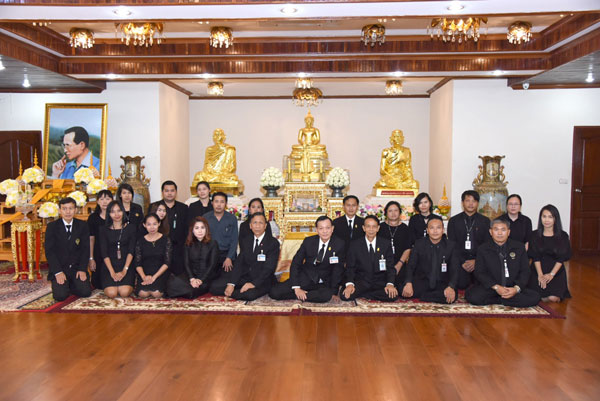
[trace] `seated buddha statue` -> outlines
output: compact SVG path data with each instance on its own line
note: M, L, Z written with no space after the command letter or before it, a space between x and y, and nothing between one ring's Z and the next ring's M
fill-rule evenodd
M216 129L213 133L213 137L214 145L210 146L206 149L203 170L195 174L192 186L194 189L191 193L195 192L196 184L201 181L206 181L210 183L213 190L222 190L238 194L239 192L235 190L241 188L241 182L236 174L236 148L224 142L226 138L223 129Z
M305 118L305 127L301 128L298 133L298 144L292 145L292 151L289 158L290 162L289 168L292 172L293 180L312 181L320 181L322 172L329 170L328 156L326 146L320 143L320 133L319 129L313 126L314 122L314 118L309 110Z
M404 140L403 132L400 130L394 130L391 135L390 139L391 147L387 148L382 151L380 166L380 180L375 184L374 189L379 190L383 189L388 190L416 190L418 193L419 183L414 179L411 165L412 161L411 152L409 148L403 146Z

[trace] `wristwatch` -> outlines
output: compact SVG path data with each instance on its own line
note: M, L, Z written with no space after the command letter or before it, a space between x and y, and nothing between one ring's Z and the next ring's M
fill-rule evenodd
M556 275L552 272L548 273L553 277Z
M520 294L521 290L520 286L516 285L514 287L516 290L518 294L519 292Z

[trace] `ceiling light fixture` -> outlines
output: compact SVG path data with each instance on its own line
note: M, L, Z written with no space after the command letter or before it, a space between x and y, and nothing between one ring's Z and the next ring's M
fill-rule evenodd
M113 10L113 12L114 14L120 17L124 17L128 16L132 14L132 11L126 7L122 6L120 6Z
M2 62L2 60L0 57L0 71L4 70L5 68L5 67Z
M395 71L393 74L394 76L399 77L404 75L404 72L402 71Z
M503 73L504 75L504 71L500 70L495 70L494 72L493 70L493 75L498 76L502 75Z
M211 96L223 96L224 92L224 86L222 82L209 82L208 85L207 90L207 94Z
M392 96L397 96L401 94L402 94L403 89L401 80L388 80L387 82L386 80L385 90L386 94Z
M312 78L305 77L301 77L301 78L296 79L295 87L297 88L308 89L313 87L313 82Z
M233 44L233 33L231 28L225 27L221 27L217 26L212 28L210 34L210 45L215 48L220 48L224 47L227 48Z
M37 22L32 22L32 25L35 26L42 26L47 27L45 26L51 25L51 21L35 21Z
M117 75L113 73L110 73L106 75L106 78L110 80L113 80L117 78L118 77Z
M447 6L447 10L454 12L462 10L465 6L461 4L457 1L452 1L448 7Z
M70 37L70 45L75 48L80 47L86 49L93 47L94 43L95 43L94 38L93 32L90 30L82 28L72 28L69 33Z
M321 90L314 87L305 89L303 88L296 88L293 92L292 100L295 105L301 107L307 106L308 107L317 106L321 104L323 95Z
M28 78L28 74L26 72L24 75L24 79L22 85L23 87L28 88L31 86L30 82Z
M434 34L437 35L438 39L441 37L444 42L456 42L461 43L469 39L473 39L476 43L480 36L479 30L482 23L487 23L487 18L471 17L464 19L455 19L437 18L433 19L427 29L428 32L433 40Z
M370 44L372 48L376 44L382 45L385 41L385 27L380 24L371 24L363 27L362 30L361 39L365 46Z
M508 29L507 38L510 43L514 44L527 43L531 38L532 34L531 32L532 24L528 22L524 21L517 21L510 25Z
M156 37L156 43L160 44L163 39L164 41L163 30L164 27L162 23L145 22L136 23L132 22L115 24L116 34L120 34L121 38L121 42L127 45L131 43L135 46L143 46L148 47L153 45Z
M285 5L284 7L280 9L280 12L287 15L293 14L297 12L299 10L291 5Z
M587 76L585 80L587 83L591 83L594 82L594 77L592 72L590 71Z

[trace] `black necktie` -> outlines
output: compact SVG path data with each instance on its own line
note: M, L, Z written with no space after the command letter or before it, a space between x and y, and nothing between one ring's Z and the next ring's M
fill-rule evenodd
M67 236L69 240L71 237L71 224L67 224L66 226L67 232Z
M375 263L375 254L372 243L369 243L369 255L372 263Z
M256 238L253 250L253 252L256 252L259 245L259 240L260 239Z
M316 262L319 263L321 263L323 259L325 251L325 244L323 244L318 253Z
M429 278L429 285L430 289L434 289L436 286L438 278L438 269L441 269L441 265L439 253L439 245L432 245L432 253L431 257L432 262L431 271Z
M350 237L352 240L353 228L352 220L349 220L349 227L348 225L349 229Z

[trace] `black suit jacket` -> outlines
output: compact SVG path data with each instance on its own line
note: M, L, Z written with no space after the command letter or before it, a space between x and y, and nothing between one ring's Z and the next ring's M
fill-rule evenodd
M301 286L302 279L307 278L315 284L318 284L320 279L328 287L336 289L339 285L342 277L346 251L344 241L339 238L332 236L326 249L321 263L315 263L319 250L319 235L314 235L304 239L300 247L292 259L290 270L290 282L292 286ZM330 258L335 254L338 258L338 263L334 264L330 264Z
M495 242L491 241L480 246L477 255L475 264L474 275L481 285L486 288L490 288L497 284L502 284L502 279L505 273L504 269L503 262L499 256L498 247ZM506 280L506 286L510 287L517 285L523 289L525 289L529 279L530 271L528 263L528 257L523 243L514 240L508 239L506 248L507 252L506 259L509 273L509 277Z
M62 219L57 220L48 224L45 235L45 254L49 265L48 280L53 279L56 274L60 272L66 273L70 270L83 271L87 271L88 262L90 257L89 228L86 222L74 218L72 223L70 240L68 237L66 229Z
M428 281L432 272L432 261L433 251L432 247L435 246L427 236L416 241L410 255L408 263L405 283L412 282L416 280ZM445 261L447 268L446 272L441 272L441 262L438 270L437 280L454 289L456 287L460 265L457 251L454 242L442 237L439 244L440 248L439 250L440 260Z
M256 288L261 287L270 286L272 282L274 273L278 262L280 250L280 245L278 240L271 236L265 235L255 251L253 249L254 236L247 237L242 251L235 260L231 276L231 283L237 286L243 282L251 282ZM258 262L257 257L261 252L266 255L266 261Z
M478 247L491 240L489 232L490 226L490 220L478 212L473 215L473 226L470 233L471 249L466 251L465 247L465 243L467 235L467 231L466 220L467 216L465 212L461 212L450 219L448 223L447 231L448 239L455 241L455 246L459 252L459 261L461 264L470 259L475 259Z
M353 220L353 224L354 228L352 234L352 238L350 238L350 232L347 221L345 215L337 218L333 221L334 229L333 235L341 239L345 242L347 246L346 251L348 251L348 246L352 240L355 240L360 238L364 238L364 231L363 229L364 219L355 215Z
M346 260L346 281L354 283L357 281L364 281L373 286L379 285L384 286L388 283L395 283L396 271L394 267L394 256L392 250L390 241L380 236L376 236L375 260L371 261L365 237L352 241ZM382 258L386 260L386 271L380 271L379 266L379 262Z

